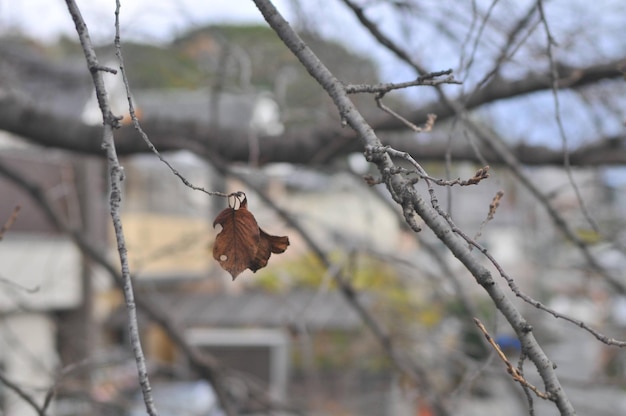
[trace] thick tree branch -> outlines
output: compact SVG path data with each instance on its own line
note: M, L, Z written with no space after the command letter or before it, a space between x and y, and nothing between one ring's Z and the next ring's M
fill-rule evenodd
M0 129L10 132L43 146L59 148L89 154L102 154L101 143L101 128L84 124L80 120L81 108L75 108L75 117L68 119L46 113L40 106L34 104L38 96L29 96L6 89L0 95ZM325 126L320 128L311 127L290 129L280 136L260 138L259 163L277 162L316 163L328 161L331 157L321 149L333 147L332 157L359 150L353 132ZM181 149L180 139L209 143L211 150L227 161L246 161L249 156L249 134L246 130L233 131L210 129L208 123L184 123L165 119L153 120L147 118L141 120L142 125L156 147L162 151ZM496 76L471 95L463 105L464 109L471 110L500 100L511 99L538 91L549 91L553 83L549 73L530 73L522 79L509 80ZM624 75L619 69L625 60L617 60L612 62L590 65L584 68L577 68L561 65L557 68L560 75L559 88L580 88L607 79L618 79ZM589 153L572 148L571 165L626 164L626 150L623 146L607 151L605 146L599 145L598 151ZM414 110L406 109L402 115L417 124L422 123L430 113L436 114L440 123L456 113L446 102L436 101L422 106ZM30 59L27 63L36 76L53 78L51 82L72 85L83 83L87 80L72 72L69 77L44 61ZM126 126L116 132L116 145L118 154L123 155L149 151L133 128ZM525 148L531 151L519 153L519 161L524 164L559 164L558 152L532 152L533 148ZM408 143L402 148L414 155L425 153L421 160L443 160L442 149L436 145ZM404 126L398 119L382 114L370 123L377 131L388 130L402 130ZM465 147L454 152L455 160L474 160L473 152L468 152ZM27 59L23 57L15 58L3 51L7 59ZM601 142L601 138L590 138L589 142ZM496 164L501 161L496 157L490 164ZM543 156L535 162L536 155Z
M465 110L473 110L481 106L503 100L510 99L541 91L548 91L552 88L553 82L550 73L530 73L524 78L517 80L509 80L496 76L481 89L473 93L463 105ZM559 89L574 89L584 87L606 79L623 78L623 73L619 69L626 59L626 58L615 61L594 65L584 68L576 68L564 65L557 65L560 77L557 81ZM409 118L415 120L425 120L428 113L437 114L439 121L456 115L456 111L444 102L438 101L410 113ZM391 117L371 123L376 130L382 129L386 130L402 128L401 123Z
M75 119L63 118L42 112L24 100L10 95L0 96L0 128L40 145L88 154L104 155L101 144L102 127L87 125ZM353 133L334 127L289 130L279 136L260 137L259 160L261 164L276 162L289 162L299 164L324 164L339 156L361 151ZM201 143L225 161L247 161L249 156L247 131L212 130L201 124L145 119L141 124L155 147L162 151L190 149L189 142ZM570 164L575 166L626 165L626 137L617 136L608 138L596 138L587 145L570 150ZM423 142L393 136L386 139L386 144L401 148L413 155L418 155L421 161L443 161L449 150L454 161L481 162L468 144L459 141L449 149L445 140L435 140ZM560 150L538 145L519 145L512 150L521 164L534 166L549 165L562 166L563 155ZM116 145L118 156L149 152L147 146L132 126L122 126L116 133ZM481 152L492 166L505 162L498 154L487 148L481 148ZM425 116L430 110L420 110ZM329 147L337 151L328 152ZM426 119L414 118L422 121Z

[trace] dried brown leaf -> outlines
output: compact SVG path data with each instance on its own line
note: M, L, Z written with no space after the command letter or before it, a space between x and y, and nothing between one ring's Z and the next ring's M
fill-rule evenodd
M247 268L254 272L266 266L272 253L283 253L289 245L289 239L285 236L273 236L260 229L253 215L247 208L247 200L244 196L240 203L239 208L229 207L220 212L213 223L214 228L219 223L223 228L217 236L213 248L213 256L224 270L228 271L234 279ZM240 197L239 193L236 197Z
M259 228L260 234L260 238L256 256L250 264L249 268L254 272L266 266L271 255L271 253L277 253L275 254L283 253L289 245L289 239L285 236L274 236L267 233L263 230Z
M253 215L248 211L246 198L241 203L238 209L229 207L221 211L215 219L213 225L220 224L223 228L217 236L213 248L213 256L219 263L222 268L230 273L234 280L238 275L246 269L255 257L260 238L260 234L258 225Z

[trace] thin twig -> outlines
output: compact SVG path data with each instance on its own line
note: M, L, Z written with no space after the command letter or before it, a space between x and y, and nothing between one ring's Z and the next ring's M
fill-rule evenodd
M121 44L119 16L121 4L119 0L116 0L115 19L115 38L114 42L116 55L119 62L119 67L126 93L128 103L129 113L134 127L151 152L157 156L159 160L165 164L169 168L172 173L182 181L184 185L194 190L199 191L211 196L228 197L228 194L215 191L209 191L202 187L197 186L193 184L178 171L168 160L164 158L149 138L142 128L136 113L128 80L125 68Z
M485 226L494 218L497 210L504 195L504 192L501 190L497 191L489 205L489 210L487 215L485 219L480 223L479 229L474 237L474 240L478 241L481 236Z
M124 172L119 162L116 151L113 130L120 126L120 118L113 115L102 75L102 70L98 62L96 54L91 42L88 29L74 0L66 0L69 12L74 22L93 82L103 119L103 146L107 154L110 184L110 213L113 224L121 266L121 272L124 283L123 288L128 316L128 324L131 344L136 363L139 381L147 413L151 416L157 416L158 412L155 406L143 351L140 339L136 308L125 240L120 213L121 195L121 182L124 178Z
M512 376L513 380L530 389L539 397L546 400L550 399L548 394L540 391L539 389L530 383L524 378L522 373L515 367L511 363L497 343L496 343L480 320L478 318L474 318L474 322L482 332L489 343L494 349L499 357L505 364L507 368L507 372Z
M23 291L27 293L32 294L39 292L42 288L38 285L37 285L33 287L28 287L24 286L21 284L8 278L0 276L0 283L2 283L8 286L11 286L19 290Z
M546 211L562 234L579 249L585 260L595 272L602 276L613 289L622 294L626 294L626 286L597 261L591 252L588 245L571 228L560 214L545 197L539 189L523 170L515 154L503 140L485 129L464 115L467 110L459 104L448 98L440 86L434 86L443 104L443 109L461 117L466 126L506 164L524 187L528 189ZM379 43L387 48L400 59L415 69L418 74L424 74L429 72L380 30L375 23L368 19L362 9L350 0L341 0L348 6L363 25Z
M557 66L553 54L552 47L557 44L552 34L547 20L545 14L543 0L537 0L537 7L539 11L541 21L545 31L547 47L546 51L550 65L552 84L552 93L554 109L554 114L562 144L563 160L563 166L571 186L574 192L582 213L584 217L596 233L600 233L600 229L596 222L592 217L583 199L579 188L573 176L570 158L568 139L561 116L561 112L559 94L559 76Z
M626 341L619 340L609 337L594 329L583 321L573 318L565 314L560 313L538 301L521 291L517 285L514 278L510 276L488 250L461 230L452 220L448 214L443 211L439 205L433 189L429 188L431 195L431 204L435 209L449 224L453 232L457 234L471 246L479 250L493 265L502 277L507 283L512 292L518 297L536 308L548 313L556 318L562 319L575 325L583 329L588 332L604 344L622 347L626 347Z
M487 71L481 80L476 85L472 93L466 96L465 102L469 101L474 94L478 93L479 90L499 72L503 64L506 60L511 59L528 38L533 32L539 23L540 22L535 22L534 26L529 29L527 34L514 46L515 37L528 25L535 14L536 4L533 4L522 18L514 25L512 30L508 34L507 39L491 70Z
M522 384L523 391L527 401L528 405L529 412L529 416L535 416L534 405L534 400L530 388ZM526 354L522 351L519 357L517 369L520 375L525 378L524 373L523 366L526 359Z
M13 382L9 379L0 371L0 382L3 384L31 406L36 413L40 416L45 416L46 414L45 408L42 408L31 395L25 392L20 386Z
M347 84L345 87L347 94L366 93L387 93L393 90L409 88L415 86L431 86L445 84L462 84L461 82L455 79L451 69L443 71L435 72L418 77L416 80L407 82L397 83L363 84ZM444 78L437 79L437 77L443 76L447 76Z
M366 157L373 158L372 154L381 153L386 153L393 157L400 158L405 160L415 167L416 171L408 171L403 168L399 167L394 168L387 171L388 174L403 173L407 174L412 173L417 174L419 178L428 180L440 186L455 186L453 185L466 186L477 185L483 180L487 179L490 175L489 173L490 167L487 165L477 170L472 178L464 180L459 178L452 180L446 180L429 176L421 165L407 152L399 151L388 146L382 146L380 147L368 147L366 150ZM373 184L372 185L377 183L375 181L367 183Z
M0 230L0 241L3 239L4 235L13 225L16 222L21 206L17 204L9 217Z
M481 40L482 35L486 27L490 17L495 7L499 0L493 0L480 24L475 38L467 65L465 66L465 70L464 81L468 78L471 66L473 65L476 53Z
M365 14L363 8L359 6L351 0L342 0L347 7L351 9L360 22L377 40L381 44L391 51L403 61L407 63L415 69L421 76L430 73L426 69L415 62L408 53L400 48L388 37L383 34L380 30Z
M427 132L431 131L437 118L436 114L431 113L427 114L427 120L423 127L419 127L385 105L383 104L382 99L385 93L379 93L375 96L375 100L378 107L383 111L402 122L406 126L412 130L417 133Z

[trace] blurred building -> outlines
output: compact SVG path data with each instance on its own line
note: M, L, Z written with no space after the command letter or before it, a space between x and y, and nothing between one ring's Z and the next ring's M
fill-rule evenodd
M153 154L126 157L122 216L131 269L138 295L159 306L181 328L189 343L214 355L229 367L268 386L275 399L291 398L305 406L304 399L322 391L333 405L349 407L359 414L384 414L390 404L398 404L398 385L391 379L388 364L356 359L368 355L370 344L353 340L364 335L359 317L336 291L328 290L331 271L321 271L316 290L292 290L289 282L297 272L275 269L276 280L283 284L283 292L265 292L253 284L258 275L246 270L234 283L210 256L214 239L213 218L228 202L188 188ZM17 203L22 206L16 222L0 242L0 364L10 380L34 386L33 395L42 400L58 369L95 351L106 364L74 385L77 396L90 394L89 400L116 404L118 391L137 386L129 369L126 312L120 292L105 278L93 277L97 271L79 252L71 241L50 223L24 190L4 179L0 181L0 222L8 218ZM285 254L272 257L271 265L282 265L306 256L310 249L252 190L262 188L281 206L293 214L311 238L328 251L363 252L388 259L398 269L409 266L412 280L405 290L418 299L430 297L423 288L430 285L411 262L439 271L411 234L403 233L396 206L359 185L363 178L332 166L325 172L283 164L257 168L234 166L238 179L225 180L201 158L184 151L165 155L174 168L193 185L210 190L247 192L250 206L261 225L270 224L269 233L290 235L291 245ZM536 278L556 258L580 259L571 246L563 245L544 210L506 172L495 170L493 177L478 186L438 190L439 202L461 229L470 230L529 293L545 293L547 282ZM0 162L40 185L69 226L82 231L107 256L115 260L115 248L108 225L106 175L101 161L25 146L20 139L8 138L2 148ZM134 90L133 100L140 118L161 118L245 130L254 145L262 145L256 136L278 134L283 130L279 108L271 94L257 91L174 90ZM37 107L63 117L80 117L85 123L100 124L100 115L83 61L49 65L17 48L0 44L2 93L22 94ZM194 375L179 351L159 328L139 317L147 358L155 372L155 386L181 375L192 379ZM530 172L532 178L551 189L549 196L558 211L590 242L596 237L581 214L577 199L561 169L544 168ZM603 179L593 171L580 170L573 173L586 201L603 201ZM553 274L551 291L583 286L585 271L572 275L571 270L546 269ZM128 98L119 77L107 74L108 87L116 114L124 114ZM32 415L33 411L20 398L1 390L4 415ZM457 163L451 177L472 178L476 166ZM493 220L486 221L491 201L500 189L505 193ZM445 256L450 254L427 231L421 236ZM480 290L470 278L463 283L469 294ZM93 334L94 324L104 324L106 335ZM432 176L445 177L443 169L427 167ZM113 365L109 359L118 351L126 351ZM62 414L80 414L67 403ZM357 370L349 373L341 366L349 362Z
M90 280L85 287L85 278L90 270L80 251L68 236L56 228L26 189L18 186L5 177L0 177L0 193L4 196L0 202L1 223L8 221L17 206L15 221L4 233L0 246L0 366L7 378L30 392L37 401L42 403L48 389L54 384L55 376L62 361L84 357L89 345L87 320L90 315L85 307L85 293L90 291ZM103 205L93 203L104 194L99 163L79 163L67 154L20 146L12 146L12 140L2 136L0 161L3 170L9 169L42 189L44 197L51 202L49 209L54 210L71 229L81 232L96 246L106 251L106 232ZM35 414L33 409L23 400L7 389L1 389L2 413L8 415L26 415ZM93 200L87 204L79 190L92 193Z

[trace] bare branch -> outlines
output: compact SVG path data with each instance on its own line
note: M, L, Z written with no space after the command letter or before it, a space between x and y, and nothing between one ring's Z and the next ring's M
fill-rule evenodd
M467 64L465 66L466 78L472 65L480 42L488 21L495 7L499 0L493 0L488 9L478 29ZM477 15L477 13L474 14Z
M504 192L500 189L493 198L489 206L489 210L486 218L481 223L479 229L474 238L474 240L478 241L486 224L494 218L497 210L500 204L500 202L504 195Z
M41 407L35 400L31 395L26 392L18 385L10 380L0 371L0 383L4 384L5 386L16 394L31 406L36 413L40 416L46 416L46 411L45 407Z
M8 94L0 95L0 129L13 133L39 145L99 156L103 154L101 145L102 127L88 125L74 118L62 118L41 111L22 98ZM281 135L259 137L263 144L259 149L258 162L261 165L273 162L289 162L297 164L326 164L338 157L360 150L353 132L330 126L306 128L288 129ZM142 120L142 127L150 136L151 143L161 152L194 148L191 143L207 143L212 152L224 160L248 162L249 158L249 135L245 130L211 129L208 124L146 118ZM622 135L606 137L594 137L582 142L590 143L570 150L570 164L574 166L626 165L626 138ZM549 80L537 75L530 75L523 80L515 81L496 78L468 100L464 108L469 110L498 100L516 97L530 92L550 88ZM420 157L421 161L443 161L449 149L452 159L483 163L470 146L457 143L450 149L440 141L422 142L390 138L387 143ZM546 165L563 166L563 151L540 145L519 144L508 149L521 164L536 166ZM137 133L133 126L122 126L116 133L116 147L118 155L126 155L149 152L144 141L138 140ZM410 111L408 116L402 116L407 120L427 120L428 114L436 114L439 123L457 114L439 102L434 102ZM616 63L580 69L582 86L602 79L622 77ZM406 124L391 116L385 115L371 123L377 131L405 129ZM480 150L493 166L506 163L506 158L489 146L481 145ZM320 152L331 145L336 150L321 158ZM585 76L588 72L601 71L603 76L595 78Z
M507 273L504 270L494 257L489 253L487 249L461 231L459 228L453 225L454 232L458 234L471 245L479 250L494 266L498 271L501 276L505 279L511 290L515 295L536 308L548 313L556 318L562 319L575 325L583 329L593 335L598 340L607 345L611 345L621 347L626 347L626 341L616 339L607 336L594 329L583 321L579 320L558 312L552 309L521 291L511 276Z
M427 132L431 131L434 125L437 118L436 114L428 113L426 122L423 127L419 127L388 107L382 103L383 93L380 93L375 96L375 100L378 107L386 113L402 122L406 126L413 131L417 133Z
M415 171L410 171L400 167L396 167L393 169L386 171L387 174L394 174L398 173L409 174L413 173L419 176L419 178L427 180L441 186L452 186L456 185L463 186L467 186L476 185L485 179L489 178L489 172L490 168L488 165L481 168L476 171L473 177L466 180L462 180L459 178L452 180L447 180L436 178L429 176L422 166L408 153L396 150L388 146L383 146L379 148L366 147L366 158L373 159L374 155L378 153L387 153L392 157L404 159L405 160L415 167ZM373 181L371 184L376 184ZM365 180L369 183L369 180Z
M117 156L114 139L113 130L120 126L120 117L113 116L98 61L90 39L88 29L74 0L66 0L67 7L74 22L93 82L104 123L102 142L107 154L110 183L110 212L114 227L121 267L121 271L124 282L123 287L128 315L128 323L131 343L137 367L139 382L147 412L150 416L154 416L158 414L155 406L140 338L139 333L133 287L131 279L126 246L120 214L121 194L121 182L124 178L124 173Z
M482 88L488 81L498 74L503 63L512 57L515 53L524 43L527 37L532 33L538 22L531 27L525 37L523 38L515 45L515 39L527 25L530 25L532 18L535 14L536 8L536 4L532 4L526 14L515 24L509 33L500 53L494 62L492 69L486 72L482 79L477 84L473 92L475 92Z
M546 393L539 391L539 389L530 383L524 378L522 373L515 367L511 363L497 343L496 343L480 320L478 318L474 318L475 323L484 335L488 342L495 350L497 354L507 367L507 371L513 378L517 382L530 389L539 397L546 400L550 399Z
M9 217L4 224L0 230L0 242L3 238L5 233L10 229L17 219L17 217L22 206L18 205L14 208L14 209Z
M597 339L603 343L620 347L626 347L626 342L609 337L601 333L582 321L556 311L550 308L521 291L514 280L502 267L494 257L490 254L488 250L461 230L452 220L448 214L443 211L439 205L433 189L429 186L429 191L431 194L431 204L441 217L447 221L452 231L458 235L472 247L476 248L490 261L497 270L502 278L504 278L512 292L527 303L541 310L550 314L556 318L559 318L571 323L585 330L591 334ZM498 198L497 194L494 201Z
M568 138L562 121L560 102L558 89L559 87L559 76L557 66L553 54L553 47L557 44L550 30L548 22L545 15L543 0L537 0L537 6L546 36L547 48L547 54L550 66L552 81L552 94L554 106L554 114L562 144L563 158L563 165L569 181L578 201L582 213L594 231L598 233L600 232L598 225L592 217L583 199L579 188L574 179L571 165Z
M592 254L587 244L577 235L573 231L566 221L551 204L535 184L521 168L519 161L508 145L501 138L487 130L467 117L467 112L472 106L471 99L463 106L449 98L439 86L434 86L438 94L442 111L434 111L440 118L442 114L454 114L460 118L469 130L473 132L484 145L494 151L498 156L511 170L523 186L527 188L544 208L562 234L578 248L591 268L605 279L610 286L622 294L626 294L626 286L618 279L601 265ZM354 12L363 25L367 28L379 43L383 45L412 67L419 73L424 73L425 69L411 58L406 52L380 31L376 25L366 17L362 10L348 0L343 0ZM552 85L556 82L557 86L575 84L583 77L593 78L593 74L583 74L575 72L570 72L569 77L561 78L556 81L552 78L544 79L543 84ZM620 64L614 62L611 72L619 72ZM474 100L480 94L474 94ZM492 83L499 81L495 78ZM481 91L486 92L487 87Z
M451 69L443 71L435 72L418 77L416 80L402 83L383 83L374 85L362 84L349 84L345 86L346 92L349 94L364 93L387 93L393 90L399 89L403 89L414 86L431 86L445 84L461 84L461 82L455 79ZM437 79L435 78L442 76L447 74L447 78Z
M477 261L460 238L453 233L445 220L417 194L410 183L398 174L387 175L386 185L395 201L404 206L410 203L414 210L473 275L478 283L484 288L515 331L529 357L534 363L543 379L548 393L563 415L574 415L575 411L556 375L552 364L535 339L530 326L492 278L490 272ZM255 0L255 3L268 23L309 72L327 92L337 107L341 117L357 134L363 147L380 148L382 144L371 127L363 118L348 98L343 85L340 83L291 28L268 0ZM384 178L387 172L395 167L389 155L382 153L371 160L377 167Z
M116 0L115 19L115 38L114 42L115 48L115 52L119 62L119 66L126 92L130 116L134 127L151 152L157 156L159 160L165 164L169 168L172 173L182 181L184 185L194 190L203 192L211 196L229 197L228 195L221 192L209 191L201 187L196 186L191 183L176 169L172 166L170 162L163 157L157 148L150 140L148 136L142 128L137 117L124 64L120 34L119 14L121 5L120 1Z

